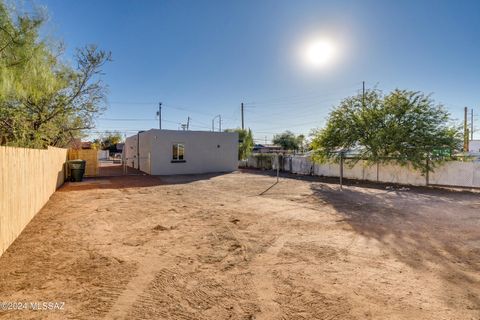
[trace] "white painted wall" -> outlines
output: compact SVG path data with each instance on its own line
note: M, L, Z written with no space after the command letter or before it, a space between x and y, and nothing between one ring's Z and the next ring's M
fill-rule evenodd
M446 163L440 167L436 168L434 172L430 174L430 183L434 184L438 184L456 186L469 186L480 187L480 162L466 161L468 162L455 161L451 161Z
M236 170L238 166L238 133L195 131L184 131L152 129L139 134L140 138L139 143L140 158L137 157L137 136L133 136L126 139L125 146L125 154L127 158L127 165L137 168L139 162L140 166L140 170L150 174L157 175L191 174L215 172L230 172ZM185 162L172 162L172 145L179 142L185 146Z
M478 153L480 153L480 140L470 140L469 143L469 152Z
M107 160L109 157L109 150L98 150L97 154L98 160Z
M151 155L153 154L152 147L152 141L151 130L147 131L141 132L137 135L139 137L139 141L138 146L140 151L138 155L139 157L137 161L139 162L139 167L136 168L148 174L152 174L151 170L152 170L151 166L152 164Z
M138 164L137 153L137 135L135 135L127 138L126 139L123 151L124 152L124 156L127 166L135 168L137 168Z
M369 165L364 161L358 161L355 165L345 164L344 169L344 178L364 180L423 186L426 185L426 176L421 174L419 171L410 166L402 166L389 164ZM438 185L470 187L480 187L480 161L450 161L436 167L433 172L429 172L429 184ZM291 158L292 166L291 173L302 174L311 174L312 162L308 156L294 156ZM340 173L339 163L327 163L321 164L315 163L313 166L314 175L332 177L339 177ZM247 162L249 167L255 167L255 160L250 157ZM285 158L285 170L289 171L289 159ZM378 178L377 175L377 166L378 168Z

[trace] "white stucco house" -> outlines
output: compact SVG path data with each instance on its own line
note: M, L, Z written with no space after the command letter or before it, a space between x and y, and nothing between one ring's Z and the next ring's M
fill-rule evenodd
M149 174L156 175L193 174L220 172L230 172L236 170L238 166L238 133L222 132L196 131L186 131L151 129L151 130L140 132L136 135L128 137L125 142L125 146L123 150L123 155L127 166L135 168Z

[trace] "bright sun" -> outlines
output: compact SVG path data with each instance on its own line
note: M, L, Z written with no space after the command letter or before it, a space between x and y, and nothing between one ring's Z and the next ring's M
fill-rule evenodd
M317 39L312 41L306 45L304 53L304 57L306 61L309 65L317 68L326 66L331 63L335 55L336 51L335 45L331 41L327 39Z

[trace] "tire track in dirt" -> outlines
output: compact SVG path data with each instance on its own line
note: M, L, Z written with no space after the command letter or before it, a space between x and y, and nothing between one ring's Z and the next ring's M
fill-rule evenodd
M273 277L272 276L272 269L275 264L276 258L278 254L289 238L285 236L279 236L267 250L256 257L251 263L252 281L255 287L259 301L260 313L256 315L256 319L260 320L265 319L282 319L282 314L279 304L275 301L276 297L276 290Z
M133 306L136 300L147 288L154 280L156 275L162 264L164 257L155 257L146 257L138 267L135 277L129 282L108 313L105 318L108 319L126 319L129 311Z

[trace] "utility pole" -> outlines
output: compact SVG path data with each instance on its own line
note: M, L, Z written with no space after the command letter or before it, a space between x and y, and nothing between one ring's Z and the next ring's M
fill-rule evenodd
M218 117L219 119L219 131L221 131L221 115L219 115L215 116L212 120L212 131L215 131L215 128L214 123L216 118Z
M162 103L160 102L159 104L159 108L157 112L157 116L159 117L159 128L161 131L162 127L162 118L161 109Z
M471 112L471 126L470 130L471 136L471 140L475 139L474 138L474 111L472 107Z
M189 129L190 117L188 115L187 121L187 123L186 128L188 132Z
M241 118L242 130L244 130L244 105L245 104L241 103Z
M464 109L464 152L468 152L469 148L469 143L468 124L468 109L466 106Z

